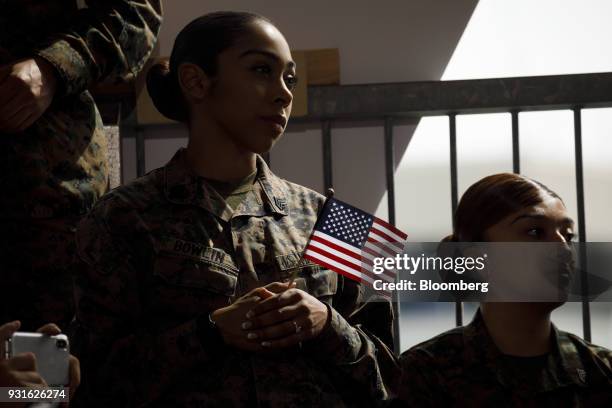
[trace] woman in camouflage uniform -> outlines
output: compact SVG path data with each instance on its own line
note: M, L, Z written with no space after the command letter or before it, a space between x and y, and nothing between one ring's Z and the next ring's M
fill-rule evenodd
M148 75L148 88L157 108L166 116L189 126L188 148L179 150L167 165L106 195L79 227L77 243L83 266L76 280L77 318L81 330L77 340L84 371L83 392L88 406L118 404L122 406L355 406L372 404L387 397L377 358L387 358L392 367L393 357L380 341L346 321L362 302L361 286L317 265L299 260L325 198L313 191L274 176L259 155L269 150L283 133L291 110L292 96L297 80L289 46L278 29L263 17L248 13L220 12L199 17L182 30L176 40L169 64L156 64Z
M458 327L413 347L401 356L402 374L398 400L394 401L393 406L426 407L456 406L463 407L608 407L612 399L612 351L585 342L575 335L558 330L550 321L551 312L564 302L525 302L519 303L483 302L471 323L463 327ZM574 226L560 197L542 184L522 176L513 174L499 174L484 178L470 187L462 197L455 214L455 233L446 238L445 242L554 242L569 255L565 259L571 259L571 251L568 245L574 235Z

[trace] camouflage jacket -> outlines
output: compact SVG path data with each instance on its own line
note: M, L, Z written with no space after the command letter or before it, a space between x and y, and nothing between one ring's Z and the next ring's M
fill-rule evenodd
M402 376L398 400L392 406L425 407L568 407L603 407L612 404L612 351L592 345L576 336L559 330L553 326L553 347L550 353L542 358L535 370L523 370L524 366L512 363L517 359L505 357L496 346L488 333L479 310L473 321L467 326L456 328L418 345L403 353L401 357Z
M29 128L17 134L0 134L0 216L8 218L42 218L84 214L107 189L108 181L106 141L102 131L102 122L88 88L99 81L122 81L133 77L141 68L153 48L161 20L161 0L120 1L116 0L0 0L0 66L30 57L41 57L54 66L58 80L58 89L50 108Z
M287 279L298 262L325 198L319 194L276 177L259 157L257 180L244 200L234 211L207 182L189 171L184 162L184 150L180 150L167 165L105 195L82 222L77 233L78 253L83 265L75 279L78 328L74 344L83 364L84 378L81 393L94 398L85 405L154 406L352 406L369 405L387 397L376 354L385 358L392 355L378 339L359 327L352 327L345 318L361 304L362 286L335 273L308 262L301 262L297 280L298 286L331 306L331 322L318 338L305 343L303 348L263 354L240 351L224 344L216 330L209 328L208 313L227 304L256 287Z

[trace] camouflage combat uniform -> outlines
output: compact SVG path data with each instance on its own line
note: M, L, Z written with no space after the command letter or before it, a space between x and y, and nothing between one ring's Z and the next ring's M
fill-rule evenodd
M549 354L533 358L504 356L498 349L488 333L482 317L479 311L469 325L451 330L416 346L401 355L402 373L398 399L391 405L399 407L564 407L603 407L612 406L612 351L592 345L574 335L559 330L553 326L552 349Z
M57 92L50 107L34 124L23 132L8 134L0 132L0 278L2 282L0 294L0 322L16 319L22 320L22 329L30 330L43 323L53 321L65 327L73 315L71 278L68 269L74 254L74 231L79 219L108 188L108 172L106 158L106 142L102 129L102 122L88 88L101 81L122 81L133 77L141 68L153 48L161 20L161 0L120 1L102 0L95 1L57 0L0 0L0 67L26 58L39 57L53 65L58 81Z
M369 406L387 396L377 358L388 358L392 355L382 342L361 328L351 326L337 310L349 315L361 302L360 285L309 262L302 262L296 281L299 287L331 306L331 322L318 338L304 343L303 347L258 354L238 350L224 344L218 332L208 321L208 314L257 287L288 278L306 244L324 200L320 194L276 177L258 156L257 178L244 200L233 210L206 180L191 173L184 162L184 150L180 150L168 164L129 184L118 188L103 197L80 225L77 234L78 254L84 264L76 280L77 320L79 327L74 343L83 365L85 374L81 389L83 406L157 406L161 407L240 406Z

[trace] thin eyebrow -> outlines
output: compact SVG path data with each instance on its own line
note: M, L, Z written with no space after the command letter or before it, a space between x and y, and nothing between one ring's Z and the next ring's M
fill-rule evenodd
M242 58L249 55L256 54L261 55L274 60L274 61L282 63L282 60L277 55L273 53L268 51L255 49L251 49L246 51L241 54L240 54L239 58ZM286 65L289 68L295 68L297 64L293 61L288 61Z
M513 224L518 221L525 218L536 219L546 219L547 217L541 214L525 214L519 216L512 221L511 224ZM574 223L573 219L569 218L570 217L566 217L561 220L561 223L571 225L573 228L574 224Z

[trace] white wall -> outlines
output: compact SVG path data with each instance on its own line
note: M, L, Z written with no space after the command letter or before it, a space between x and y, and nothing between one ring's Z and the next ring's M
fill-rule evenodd
M230 0L179 0L165 3L165 19L160 37L161 55L169 55L176 32L195 16L220 9L250 10L263 14L275 21L294 49L338 47L341 59L341 80L343 84L576 73L612 70L612 57L607 39L612 38L612 27L608 24L612 3L602 0L405 0L375 2L362 0L311 1L305 2ZM416 241L437 240L450 232L450 184L448 142L448 120L443 117L403 123L396 128L396 204L398 225ZM332 130L333 176L337 197L386 218L386 197L382 123L353 124L339 123ZM574 217L576 208L571 112L520 114L522 172L543 182L563 195ZM587 229L591 240L611 241L612 221L609 215L609 204L612 197L612 113L610 109L586 110L583 116ZM511 171L510 122L507 114L463 116L457 118L460 194L477 179L493 172ZM320 129L316 126L293 126L271 153L272 168L277 174L320 191L323 187ZM402 329L402 349L454 325L453 305L418 305L406 311ZM175 126L145 129L146 135L155 138L146 142L146 170L163 165L186 140L184 130ZM595 309L593 335L596 342L612 347L612 319L609 305L596 305ZM579 305L570 305L555 317L562 327L582 334ZM135 178L134 140L124 140L124 181Z
M193 0L165 1L164 21L159 38L161 55L169 55L176 35L181 28L198 15L217 10L244 10L257 12L273 20L284 34L293 49L339 48L342 84L436 80L440 78L478 0L392 0L375 3L365 0L314 0L307 2L228 0L197 1ZM351 202L367 211L376 211L380 200L385 193L383 137L382 124L373 123L370 127L355 127L350 124L338 124L339 128L333 130L333 177L338 198ZM279 175L322 192L323 184L320 127L292 127L271 153L272 168ZM186 139L179 138L165 144L156 139L146 141L146 170L154 169L168 161L176 147L186 144ZM124 146L124 182L136 177L135 166L129 158L135 158L133 143L127 142ZM398 159L405 149L410 136L405 130L397 137ZM148 137L157 138L168 132L168 128L150 128L145 131ZM169 129L176 135L187 136L184 130L177 126ZM379 214L386 215L386 208Z
M480 0L442 76L442 80L544 75L612 71L612 53L606 51L612 30L607 17L612 14L612 3L605 0ZM396 172L397 181L406 180L410 188L398 193L398 200L406 211L398 215L398 225L412 234L415 240L437 240L450 232L450 211L442 189L448 187L448 120L444 118L425 118L421 122ZM573 121L572 111L522 112L519 117L521 157L521 172L546 184L563 197L571 216L577 219ZM583 149L587 240L593 241L612 241L612 218L608 215L612 196L612 109L590 109L582 111ZM459 194L481 177L493 173L512 170L510 120L508 114L457 116L457 125ZM402 309L402 349L434 335L454 323L446 315L452 311L452 305L405 305ZM595 303L591 305L593 342L612 348L612 304ZM553 319L560 328L582 335L581 304L565 304L553 314ZM381 200L379 209L387 204ZM434 140L437 149L429 144Z

